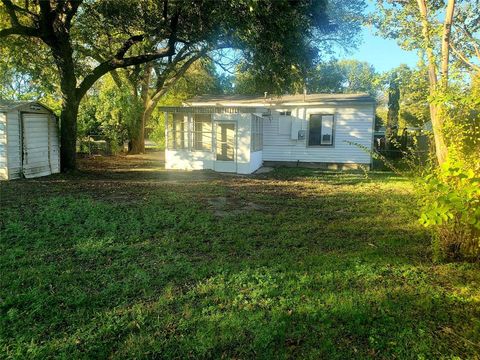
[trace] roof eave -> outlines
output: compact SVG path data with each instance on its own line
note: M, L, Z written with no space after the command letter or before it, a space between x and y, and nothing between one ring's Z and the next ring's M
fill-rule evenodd
M327 101L305 102L277 102L255 103L249 103L245 104L243 103L221 103L199 102L185 103L186 106L193 107L234 107L280 107L284 106L288 107L303 106L317 106L340 105L348 105L359 104L372 105L377 102L374 100L337 100L335 101Z

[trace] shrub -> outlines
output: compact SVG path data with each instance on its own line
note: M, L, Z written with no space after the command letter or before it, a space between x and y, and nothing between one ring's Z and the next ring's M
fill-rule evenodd
M434 230L433 245L436 260L453 259L480 260L480 168L478 164L470 164L460 161L448 161L432 173L421 180L421 212L420 221L425 227L430 227Z

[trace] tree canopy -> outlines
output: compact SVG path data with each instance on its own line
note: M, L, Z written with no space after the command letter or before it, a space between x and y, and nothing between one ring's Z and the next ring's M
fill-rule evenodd
M348 3L324 0L274 1L235 0L161 1L108 0L100 1L22 1L2 0L0 12L0 46L13 49L11 53L17 56L17 41L25 43L29 56L35 54L34 69L27 71L32 78L55 66L55 76L50 79L57 79L62 102L61 118L62 126L62 169L75 168L75 145L78 108L81 100L96 81L108 72L152 62L151 68L157 67L158 71L154 76L157 83L167 82L179 69L180 64L193 63L191 59L219 49L228 48L238 49L242 52L243 66L247 66L256 74L260 74L277 90L299 81L318 58L327 41L345 42L345 34L354 35L360 25L353 15L361 13L364 0L357 0ZM24 60L16 58L16 63L23 64Z

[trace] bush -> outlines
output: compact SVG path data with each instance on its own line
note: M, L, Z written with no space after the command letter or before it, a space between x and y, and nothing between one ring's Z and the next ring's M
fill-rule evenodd
M453 259L480 260L480 166L476 165L469 165L460 161L448 161L431 174L422 179L421 184L422 194L421 199L422 203L420 221L425 227L430 227L434 230L433 247L436 260Z

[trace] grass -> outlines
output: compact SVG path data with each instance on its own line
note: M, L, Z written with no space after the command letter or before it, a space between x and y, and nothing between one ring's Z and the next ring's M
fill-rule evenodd
M119 158L115 161L101 159L85 161L82 173L1 183L0 250L0 358L220 358L437 359L479 359L480 347L480 266L466 263L432 264L428 234L417 223L411 183L390 174L372 173L367 179L363 174L324 172L312 169L281 169L263 176L241 177L203 173L167 173L153 161Z

